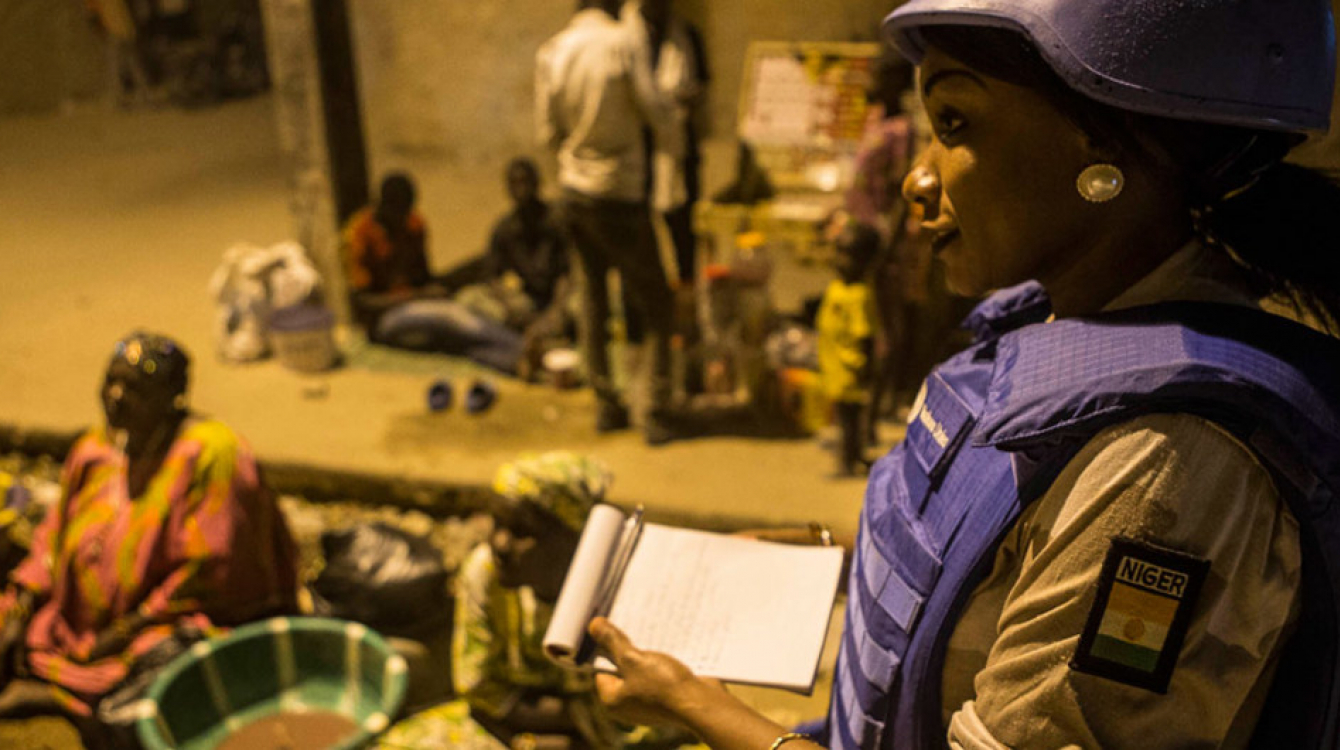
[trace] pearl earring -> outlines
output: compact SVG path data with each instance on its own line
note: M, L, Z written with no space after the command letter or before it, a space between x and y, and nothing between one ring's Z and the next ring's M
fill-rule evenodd
M1124 174L1117 166L1107 163L1097 163L1089 166L1080 172L1076 184L1079 193L1087 201L1095 203L1109 202L1120 194L1124 186Z

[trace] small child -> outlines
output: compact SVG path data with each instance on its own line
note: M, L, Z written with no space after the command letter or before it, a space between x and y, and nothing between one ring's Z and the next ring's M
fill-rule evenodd
M836 239L836 254L833 262L838 278L830 282L824 294L816 320L818 361L821 385L826 397L834 403L835 417L841 432L838 454L838 473L850 477L866 467L861 416L870 385L870 365L873 336L873 294L870 286L864 279L869 266L879 249L881 240L875 227L849 220Z

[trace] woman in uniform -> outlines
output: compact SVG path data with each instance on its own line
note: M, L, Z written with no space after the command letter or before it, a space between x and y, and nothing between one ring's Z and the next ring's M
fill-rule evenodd
M1335 747L1339 714L1340 522L1333 499L1340 493L1340 244L1334 222L1340 190L1320 174L1284 161L1293 146L1328 126L1335 59L1332 15L1326 0L1158 0L910 0L885 21L895 45L919 65L919 87L935 136L904 182L904 196L919 205L949 286L961 294L988 295L966 322L977 342L936 369L922 387L903 442L874 467L863 508L829 715L806 732L787 732L666 656L641 651L605 619L590 627L621 670L597 682L604 700L627 715L682 724L716 748L891 747L1149 747Z

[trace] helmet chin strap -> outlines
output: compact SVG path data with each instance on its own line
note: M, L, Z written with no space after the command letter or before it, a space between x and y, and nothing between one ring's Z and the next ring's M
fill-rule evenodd
M1246 138L1240 145L1228 151L1205 170L1196 182L1197 195L1193 197L1191 212L1193 230L1208 246L1229 247L1214 233L1214 216L1220 204L1246 192L1256 185L1267 171L1281 162L1288 151L1302 140L1302 136L1271 138L1255 133Z
M1284 134L1276 138L1265 137L1260 133L1253 133L1240 146L1231 150L1204 171L1204 185L1212 203L1234 198L1254 186L1265 172L1282 161L1287 153L1295 146L1305 140L1304 136L1297 134L1288 135Z

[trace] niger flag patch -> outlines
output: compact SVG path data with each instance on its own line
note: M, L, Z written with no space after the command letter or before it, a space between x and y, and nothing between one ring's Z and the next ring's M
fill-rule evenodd
M1196 600L1210 565L1208 560L1124 538L1113 539L1101 573L1097 595L1071 665L1075 670L1104 677L1159 693L1165 693L1183 641Z

